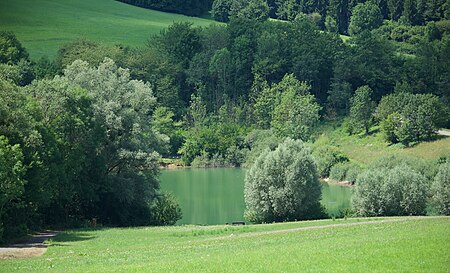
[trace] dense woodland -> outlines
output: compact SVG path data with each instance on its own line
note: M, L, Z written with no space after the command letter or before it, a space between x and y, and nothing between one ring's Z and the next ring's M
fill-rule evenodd
M333 146L314 143L318 124L330 120L340 120L348 134L369 134L371 126L378 125L386 140L392 144L408 146L432 138L438 128L450 128L450 1L444 1L334 1L260 1L216 0L212 5L212 17L229 23L197 28L188 23L175 23L137 49L121 45L109 46L86 40L78 40L63 46L54 61L44 58L33 62L13 33L0 32L0 192L0 237L9 238L43 226L61 227L87 225L95 218L100 224L117 226L160 224L173 224L181 215L173 197L160 193L157 177L160 157L181 157L183 164L202 167L215 166L252 166L255 161L265 162L261 156L277 156L278 144L287 138L305 142L285 142L289 149L307 149L301 160L314 159L311 175L355 182L363 167L352 161ZM389 158L368 167L356 189L355 213L364 216L389 215L420 215L426 213L426 202L433 199L440 213L449 214L449 165L444 158L435 163ZM173 11L169 5L157 7L150 1L124 1L143 6ZM196 11L190 6L176 12L198 15L208 3L192 3L201 7ZM371 203L378 196L385 195L394 188L396 195L375 206ZM253 215L255 221L297 219L275 215L271 211L268 219ZM248 12L258 6L262 12ZM233 5L245 5L236 10ZM269 16L283 20L268 20Z

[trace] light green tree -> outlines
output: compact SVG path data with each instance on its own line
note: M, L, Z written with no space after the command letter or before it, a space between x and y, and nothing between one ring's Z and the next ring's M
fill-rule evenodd
M321 216L321 207L319 202L321 197L321 188L315 164L308 148L299 140L293 140L288 138L277 147L274 151L266 150L261 154L247 173L245 180L245 188L244 193L245 197L246 209L245 215L248 220L257 223L279 221L285 221L316 218Z
M355 129L364 129L365 133L368 134L370 126L373 120L373 115L375 108L375 103L371 100L372 89L368 86L362 86L355 91L355 95L351 98L350 117L351 126Z
M450 215L450 161L448 161L440 165L438 174L436 176L432 184L432 200L437 209L440 214Z
M309 94L310 86L295 79L294 75L286 75L280 83L275 87L284 89L281 95L280 103L274 107L271 124L276 134L281 137L289 137L295 139L307 140L320 117L319 112L321 108L314 96Z

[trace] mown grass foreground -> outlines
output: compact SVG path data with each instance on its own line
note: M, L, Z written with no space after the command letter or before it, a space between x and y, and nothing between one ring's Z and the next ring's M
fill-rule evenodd
M386 218L308 221L302 222L237 227L223 226L187 226L89 230L67 231L54 238L49 244L49 248L45 256L28 259L0 261L0 272L366 272L370 271L387 272L391 271L402 272L446 272L450 263L450 218L419 218L405 217L403 218Z
M32 59L36 59L42 56L54 57L60 46L78 38L85 38L113 45L120 44L131 46L144 46L147 40L153 35L158 34L161 29L166 28L174 22L188 21L198 26L206 26L215 21L150 10L129 5L113 0L32 0L1 0L0 5L0 30L13 31L31 55Z

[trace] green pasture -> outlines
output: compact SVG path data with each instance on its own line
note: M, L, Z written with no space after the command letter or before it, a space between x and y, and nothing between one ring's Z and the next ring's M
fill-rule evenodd
M54 57L60 46L78 38L84 38L105 43L110 45L121 44L129 46L143 46L151 36L159 33L161 29L165 28L174 22L188 21L198 26L206 26L214 22L210 20L145 9L129 5L113 0L17 0L1 0L0 5L0 30L13 31L29 52L33 60L43 56Z
M351 219L311 221L235 227L227 226L186 226L164 227L118 228L91 230L75 230L62 233L49 242L48 251L41 257L17 260L0 260L0 272L420 272L446 272L450 263L450 218L404 218Z

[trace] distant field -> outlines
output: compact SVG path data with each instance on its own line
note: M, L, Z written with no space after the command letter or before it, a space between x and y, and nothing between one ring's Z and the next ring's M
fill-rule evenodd
M56 236L49 244L49 248L45 256L28 259L0 261L0 272L174 272L375 272L446 272L450 263L450 218L405 218L368 219L328 220L237 227L217 226L188 226L115 229L69 231Z
M450 156L450 137L440 136L436 136L436 139L432 141L422 142L411 147L403 147L400 145L391 145L383 140L382 134L378 132L379 128L377 127L372 127L370 136L356 135L349 135L345 133L339 122L322 124L320 130L322 133L317 141L324 143L329 143L338 147L350 158L364 164L368 164L380 158L392 155L402 155L413 156L429 160L435 160L445 156Z
M17 36L30 53L33 60L43 56L54 57L60 46L77 38L85 38L113 45L118 44L133 46L143 46L149 37L158 33L161 29L165 28L174 22L187 21L191 22L198 26L205 26L215 22L210 20L150 10L129 5L113 0L0 0L0 30L7 30L15 32Z

